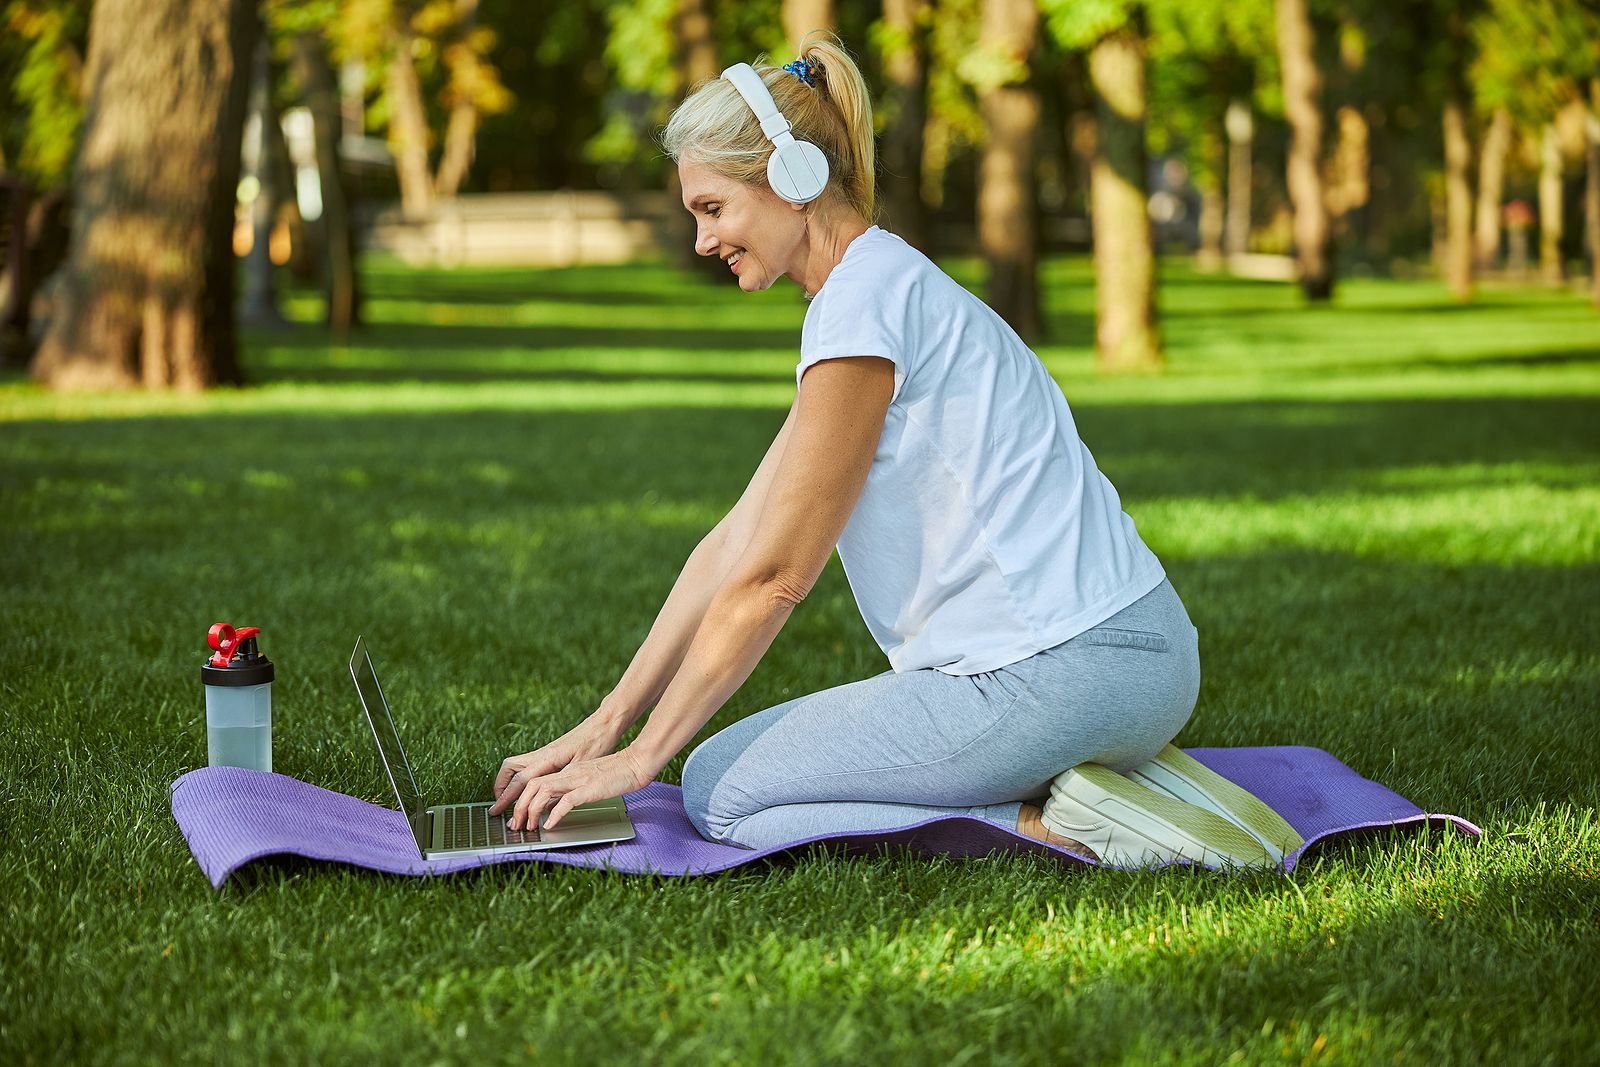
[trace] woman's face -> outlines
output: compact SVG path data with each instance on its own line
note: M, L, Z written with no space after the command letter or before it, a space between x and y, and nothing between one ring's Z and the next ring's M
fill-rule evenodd
M789 204L764 185L745 186L685 157L678 166L685 204L696 222L696 253L720 257L738 278L740 288L747 293L768 288L780 277L789 275L801 264L806 223L800 205Z

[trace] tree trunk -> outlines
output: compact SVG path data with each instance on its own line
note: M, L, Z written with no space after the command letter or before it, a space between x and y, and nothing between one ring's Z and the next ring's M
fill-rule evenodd
M1495 110L1481 149L1474 243L1475 261L1480 268L1492 267L1499 259L1501 240L1501 218L1506 160L1510 150L1514 129L1509 111L1502 107Z
M883 134L883 190L888 228L908 243L928 254L933 252L926 229L927 217L921 190L928 67L928 24L929 0L884 0L883 15L889 43L885 46L884 67L888 88L885 105L890 117Z
M1541 138L1538 212L1540 251L1540 272L1542 280L1551 285L1559 285L1564 281L1565 273L1561 247L1564 234L1563 166L1559 135L1554 124L1549 122L1543 129Z
M433 215L433 183L429 160L430 131L420 85L412 56L414 33L409 22L409 8L401 3L395 8L394 49L388 72L388 88L391 110L388 141L395 160L396 174L400 190L402 216L409 221L428 221ZM339 116L335 89L335 120ZM328 65L325 57L321 65Z
M1147 205L1145 123L1146 109L1144 41L1136 23L1106 36L1095 45L1089 56L1090 75L1097 101L1097 138L1091 181L1091 219L1096 279L1097 363L1103 371L1159 370L1163 360L1156 323L1154 253Z
M1467 47L1465 15L1457 8L1447 15L1446 38L1448 47L1443 114L1443 136L1445 199L1445 273L1449 291L1456 301L1471 299L1473 282L1472 210L1473 206L1470 173L1472 151L1468 125L1470 98L1466 78Z
M1473 291L1472 198L1469 175L1471 148L1466 127L1466 103L1463 95L1453 95L1446 100L1443 113L1444 137L1446 235L1445 270L1448 287L1453 298L1459 301L1470 300Z
M1306 0L1276 0L1276 14L1285 114L1292 131L1286 178L1294 211L1293 231L1300 271L1300 284L1308 299L1322 302L1331 298L1334 280L1331 245L1331 227L1320 171L1324 123L1321 107L1321 78L1314 58L1314 35Z
M255 194L250 203L252 242L245 261L244 286L239 312L240 320L247 324L271 328L284 327L285 321L279 308L270 251L271 234L275 225L281 192L277 185L269 149L271 127L280 120L272 99L270 43L262 39L253 58L249 102L249 133L243 145L244 166L248 176L255 179Z
M1226 136L1216 126L1225 124L1225 113L1218 114L1208 107L1210 129L1195 148L1203 157L1205 165L1196 169L1194 182L1201 198L1198 228L1197 268L1206 272L1216 271L1223 265L1223 240L1226 223L1226 201L1224 191L1224 177L1227 165L1228 147Z
M296 76L312 117L317 167L322 200L321 228L324 263L323 281L326 300L326 321L335 338L342 342L359 322L359 294L355 258L356 242L348 193L339 152L341 113L337 84L322 39L306 32L296 37L294 47Z
M1600 76L1590 79L1590 112L1586 117L1587 145L1587 164L1585 210L1585 219L1587 242L1590 258L1590 278L1591 298L1596 307L1600 309Z
M20 177L0 177L0 201L6 215L0 222L6 254L4 269L0 271L0 368L25 367L31 353L29 342L30 310L34 286L29 225L32 214L33 191L30 182Z
M979 92L979 108L988 131L978 170L978 237L989 271L988 303L1024 340L1038 340L1042 336L1037 275L1038 260L1034 170L1036 137L1041 107L1037 90L1027 83L1015 82L985 89ZM1035 0L983 0L979 49L1004 55L1026 71L1038 36L1039 9Z
M241 381L234 330L234 261L232 239L242 129L253 49L260 28L252 0L194 4L181 0L99 0L92 11L82 140L73 179L75 215L69 256L50 326L33 367L35 378L55 388L201 388Z
M815 29L834 30L836 25L833 0L782 0L782 20L791 54L780 58L780 64L794 58L792 52L806 33Z
M448 198L456 196L468 173L475 154L475 140L481 116L473 95L460 84L468 80L453 69L452 81L455 87L434 189L438 196ZM478 0L454 0L456 20L455 33L457 38L446 52L447 61L453 65L478 64L478 58L470 48L469 39L476 24Z
M1253 118L1248 103L1242 100L1234 100L1228 104L1225 121L1229 145L1227 191L1227 214L1225 226L1224 249L1229 257L1247 254L1251 223Z
M718 77L721 70L713 36L713 26L705 0L678 0L673 25L675 58L681 79L680 101L701 83ZM737 285L738 278L716 257L698 255L694 250L695 226L692 216L674 211L673 216L677 224L677 236L673 243L680 267L698 274L714 284ZM682 189L675 169L671 174L669 185L674 204L682 204Z

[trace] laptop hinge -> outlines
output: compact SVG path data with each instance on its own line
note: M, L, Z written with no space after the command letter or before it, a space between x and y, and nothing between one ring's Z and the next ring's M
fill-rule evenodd
M410 821L419 851L425 859L432 844L433 830L433 811L428 809L413 817Z

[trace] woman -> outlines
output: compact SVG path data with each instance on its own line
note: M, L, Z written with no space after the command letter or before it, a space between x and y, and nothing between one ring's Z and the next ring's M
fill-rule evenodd
M492 812L509 811L510 826L555 825L574 805L627 793L652 781L746 679L837 548L866 623L892 664L885 674L791 700L733 723L692 751L682 773L688 816L705 838L756 848L825 833L887 829L950 813L972 814L1041 841L1120 864L1177 858L1244 864L1267 862L1278 849L1240 832L1233 788L1168 745L1194 708L1199 680L1197 634L1172 586L1078 435L1064 397L1036 356L997 315L902 240L874 225L874 148L868 93L857 67L831 35L811 34L787 68L739 66L700 87L674 112L663 137L697 226L696 252L721 257L747 293L789 278L808 297L794 405L741 498L693 552L640 650L601 707L558 740L502 763ZM810 176L794 141L815 143L825 164ZM631 745L614 752L621 735L648 710L651 716Z

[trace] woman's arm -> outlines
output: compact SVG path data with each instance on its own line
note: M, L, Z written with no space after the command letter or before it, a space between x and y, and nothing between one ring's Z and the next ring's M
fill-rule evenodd
M836 546L869 473L893 389L893 364L879 356L824 360L806 371L791 416L793 423L747 545L710 600L690 642L643 730L630 746L610 755L571 765L551 775L512 776L494 807L501 810L518 795L510 826L533 825L553 802L545 826L552 826L575 805L616 795L647 784L746 680L794 608L808 594Z
M594 714L614 729L612 748L631 725L656 704L678 670L715 595L750 542L788 440L798 404L797 399L739 500L692 552L645 639L622 676Z

